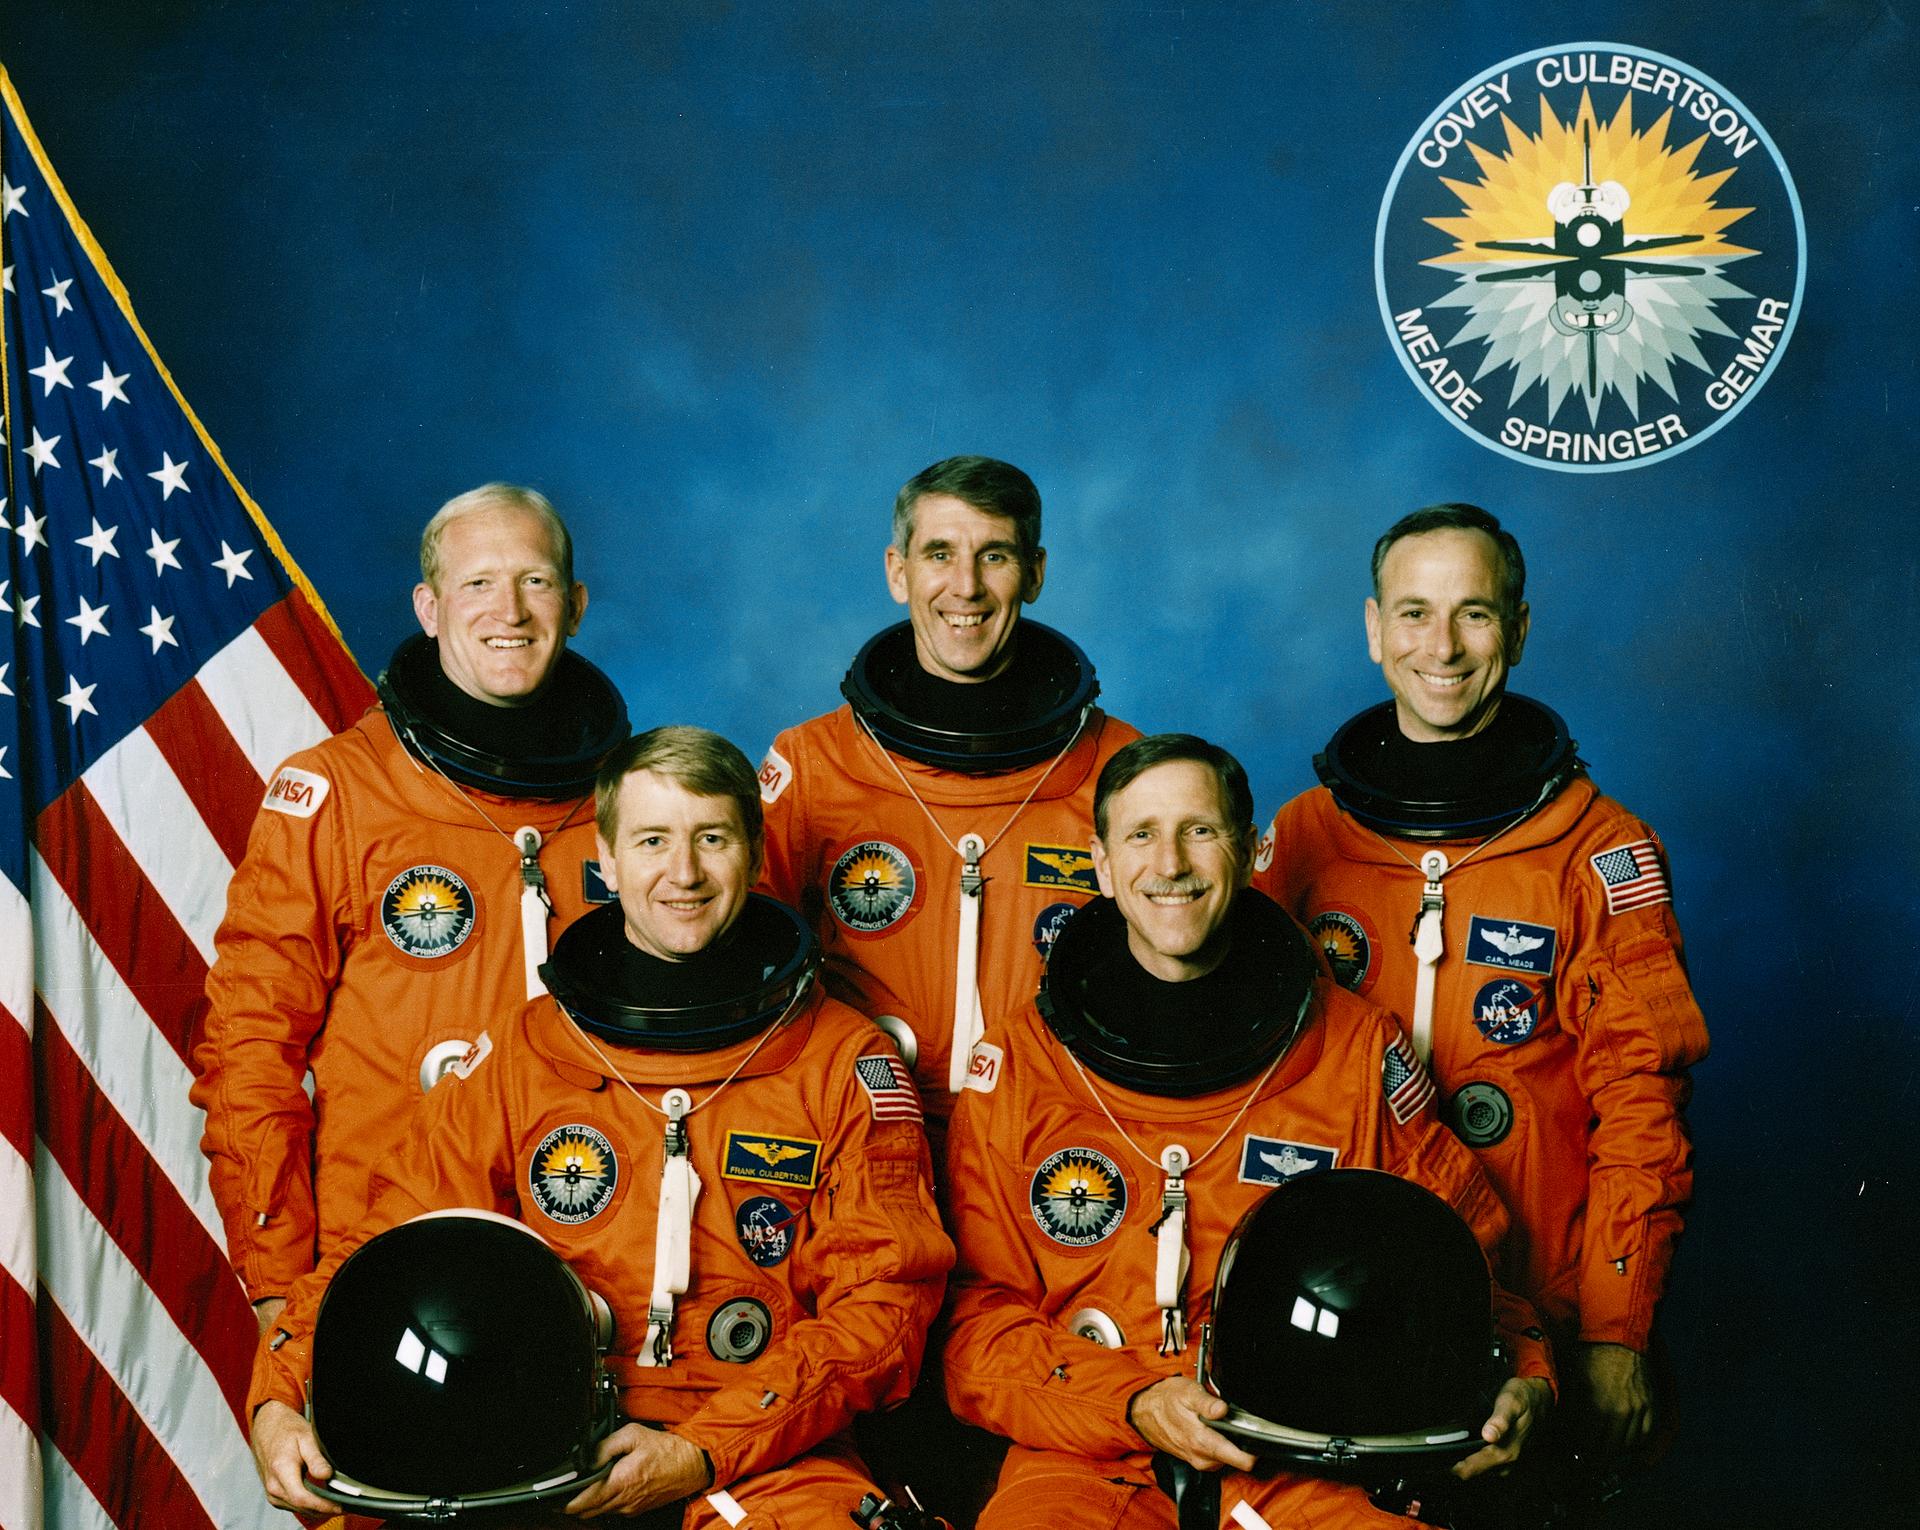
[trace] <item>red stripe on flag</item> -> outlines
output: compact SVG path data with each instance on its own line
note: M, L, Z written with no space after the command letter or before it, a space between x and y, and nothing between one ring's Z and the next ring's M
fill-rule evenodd
M78 781L43 811L37 822L37 838L43 859L76 907L82 909L94 938L160 1032L185 1062L205 1008L206 963L167 905L150 884L84 784Z
M29 1081L32 1077L32 1043L24 1028L5 1006L0 1006L0 1133L27 1164L33 1163L33 1105Z
M35 1433L39 1428L39 1388L36 1370L36 1314L32 1298L10 1275L0 1270L0 1399Z
M200 1500L118 1385L68 1322L43 1286L38 1301L46 1362L42 1417L48 1438L116 1524L164 1526L169 1530L213 1530L213 1524Z
M337 732L356 720L375 700L374 690L339 641L297 588L258 619L255 628L331 732Z
M206 1229L96 1083L42 1005L38 1052L42 1140L87 1206L213 1372L239 1422L244 1422L248 1378L258 1329L241 1286Z
M145 729L170 765L197 811L229 861L238 866L244 855L254 816L266 787L198 681L190 680L145 722Z

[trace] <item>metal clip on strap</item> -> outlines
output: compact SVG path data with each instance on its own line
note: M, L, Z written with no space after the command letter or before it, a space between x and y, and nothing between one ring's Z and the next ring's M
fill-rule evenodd
M549 955L547 927L553 910L539 858L539 851L543 842L539 831L531 826L522 826L514 831L513 840L520 853L520 877L522 884L520 903L526 997L530 999L543 995L546 990L538 971Z

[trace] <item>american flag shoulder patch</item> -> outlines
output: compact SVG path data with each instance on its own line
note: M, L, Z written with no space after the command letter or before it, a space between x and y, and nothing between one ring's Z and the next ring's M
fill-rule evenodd
M923 1121L923 1112L911 1075L899 1058L890 1054L873 1054L859 1057L854 1064L855 1076L870 1099L873 1119Z
M1589 858L1590 862L1604 889L1608 914L1616 914L1635 908L1671 901L1671 891L1657 843L1650 837L1608 849Z
M1382 1089L1388 1105L1398 1123L1405 1125L1434 1098L1435 1088L1431 1075L1417 1057L1404 1036L1396 1035L1384 1051L1382 1061Z

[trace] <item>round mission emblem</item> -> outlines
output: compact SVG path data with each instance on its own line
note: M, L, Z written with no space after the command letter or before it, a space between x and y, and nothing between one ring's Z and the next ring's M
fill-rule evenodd
M1072 1247L1084 1247L1099 1243L1111 1235L1123 1221L1127 1205L1127 1186L1115 1161L1092 1148L1074 1147L1052 1153L1034 1174L1030 1188L1030 1205L1041 1230L1053 1241Z
M1797 319L1804 285L1805 233L1799 201L1786 165L1758 119L1724 87L1684 62L1614 42L1549 47L1495 64L1443 100L1406 146L1387 189L1376 230L1375 285L1391 344L1417 388L1451 424L1502 455L1554 470L1593 473L1632 469L1693 446L1733 419L1776 369Z
M863 934L877 934L900 922L912 908L917 885L914 869L905 853L886 841L868 840L853 845L838 857L829 876L828 900L834 916L850 930Z
M598 1215L610 1201L617 1183L617 1157L608 1138L592 1126L571 1123L548 1132L535 1149L529 1165L529 1190L538 1208L555 1221L574 1225Z
M1372 975L1373 944L1368 929L1358 917L1344 910L1328 910L1313 916L1309 926L1310 933L1325 954L1335 979L1342 987L1358 992L1369 986Z
M475 900L466 883L455 871L440 865L417 865L402 872L389 884L381 903L382 926L393 945L406 955L421 958L445 957L462 946L474 930Z

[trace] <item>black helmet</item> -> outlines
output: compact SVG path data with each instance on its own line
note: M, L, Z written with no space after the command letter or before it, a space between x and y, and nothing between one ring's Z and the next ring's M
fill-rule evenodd
M821 962L819 944L797 911L761 894L749 894L735 923L723 938L687 960L666 962L638 953L625 936L622 909L617 903L596 908L567 926L540 972L550 994L579 1026L617 1044L683 1052L713 1051L757 1035L793 1010L811 986Z
M1167 984L1146 974L1128 951L1126 922L1115 900L1101 897L1079 908L1065 921L1050 951L1036 1007L1057 1038L1084 1066L1111 1082L1149 1094L1187 1097L1214 1092L1253 1076L1293 1043L1307 1024L1318 963L1306 934L1275 903L1253 889L1242 889L1227 915L1231 941L1227 957L1211 974L1191 982Z
M1495 1338L1488 1264L1471 1230L1442 1199L1413 1182L1373 1169L1336 1169L1289 1180L1247 1210L1226 1244L1216 1275L1211 1336L1202 1363L1202 1382L1232 1406L1216 1427L1255 1454L1282 1459L1297 1469L1367 1482L1389 1480L1411 1469L1442 1468L1480 1448L1479 1431L1510 1368Z
M964 731L911 717L892 699L901 689L896 677L917 666L911 624L904 621L882 630L860 649L842 682L841 693L885 748L909 759L964 774L997 774L1022 769L1058 755L1077 733L1100 691L1093 667L1082 650L1063 634L1036 622L1022 620L1018 630L1023 655L1039 655L1047 695L1035 714L991 731Z
M572 727L550 741L552 753L516 758L458 736L434 715L432 696L439 663L437 642L416 633L401 643L377 683L379 697L397 734L409 751L468 788L516 799L566 801L592 792L600 762L630 734L624 699L602 671L570 650L562 651L549 684L570 703L566 709Z
M1368 763L1384 736L1397 727L1394 701L1368 708L1343 724L1313 761L1316 774L1345 812L1381 834L1412 840L1470 838L1491 833L1544 807L1581 771L1576 745L1558 713L1531 698L1508 692L1501 701L1502 720L1516 729L1521 749L1500 773L1479 778L1470 792L1454 798L1411 801L1373 781Z
M328 1285L315 1323L309 1416L335 1475L313 1491L357 1512L402 1519L443 1519L460 1512L574 1495L606 1471L593 1465L597 1442L614 1427L617 1392L600 1361L613 1336L606 1307L532 1228L488 1211L429 1212L370 1239L343 1263Z

